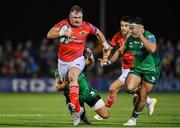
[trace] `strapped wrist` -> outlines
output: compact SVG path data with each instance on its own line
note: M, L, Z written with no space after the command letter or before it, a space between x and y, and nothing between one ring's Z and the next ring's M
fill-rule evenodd
M110 47L108 43L106 42L108 41L104 41L102 44L104 49L108 49Z

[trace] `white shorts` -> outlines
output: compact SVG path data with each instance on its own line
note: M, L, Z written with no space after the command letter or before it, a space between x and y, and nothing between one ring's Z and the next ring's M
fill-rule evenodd
M76 67L80 69L82 71L84 69L85 65L85 61L84 56L80 56L82 57L79 57L74 60L69 62L65 62L61 60L58 58L58 70L59 74L61 77L62 78L67 78L68 72L71 67Z
M122 73L118 79L124 84L126 78L130 70L131 69L123 69L122 67Z

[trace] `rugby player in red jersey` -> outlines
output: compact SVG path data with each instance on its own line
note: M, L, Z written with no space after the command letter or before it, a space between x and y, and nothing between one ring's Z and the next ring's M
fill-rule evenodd
M79 6L75 5L71 8L70 12L69 17L70 18L62 20L53 26L49 31L46 38L51 39L59 38L63 36L64 36L68 38L68 43L59 43L57 47L58 51L58 70L60 74L60 76L64 79L68 78L69 82L70 95L70 99L69 108L72 113L72 115L74 119L74 126L78 125L80 121L80 116L83 110L81 108L79 104L79 91L78 78L85 66L85 60L83 54L84 48L85 50L85 45L86 39L89 34L92 34L96 36L101 44L102 44L105 50L109 49L109 45L106 41L105 37L101 31L90 23L83 21L83 9ZM65 26L66 25L67 25L69 29L67 29L63 32L62 33L61 28Z

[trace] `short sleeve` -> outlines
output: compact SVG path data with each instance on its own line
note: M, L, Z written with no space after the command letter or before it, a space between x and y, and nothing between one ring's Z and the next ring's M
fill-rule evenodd
M118 38L119 36L119 32L117 32L113 37L111 40L110 45L114 47L117 45Z
M87 23L89 27L89 30L90 34L95 34L97 30L97 28L93 25L89 23Z
M156 39L155 36L151 33L147 31L145 34L145 38L151 42L154 43L156 43Z

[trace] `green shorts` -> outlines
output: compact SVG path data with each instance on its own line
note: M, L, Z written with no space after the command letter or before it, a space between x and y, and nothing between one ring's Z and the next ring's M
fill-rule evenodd
M96 103L96 102L102 98L100 96L97 92L97 91L92 88L89 88L88 91L86 89L86 93L81 93L79 94L80 98L80 103L83 104L85 102L86 103L91 107L93 107ZM69 94L69 90L70 89L66 88L64 90L64 95L66 99L66 103L67 105L70 101Z
M93 107L98 100L101 99L101 98L95 89L92 88L89 83L85 74L83 73L82 72L78 80L79 88L79 99L81 103L83 102L87 103L90 107ZM64 90L64 94L66 98L66 103L69 103L70 102L69 95L69 88L65 88Z
M79 77L78 83L80 88L79 91L80 101L90 100L97 96L98 94L96 90L91 87L86 77L82 75Z
M142 79L148 83L152 84L153 86L156 85L157 80L159 79L160 73L160 68L156 68L158 69L154 72L150 71L145 71L135 68L131 68L129 73L130 73L142 78Z

